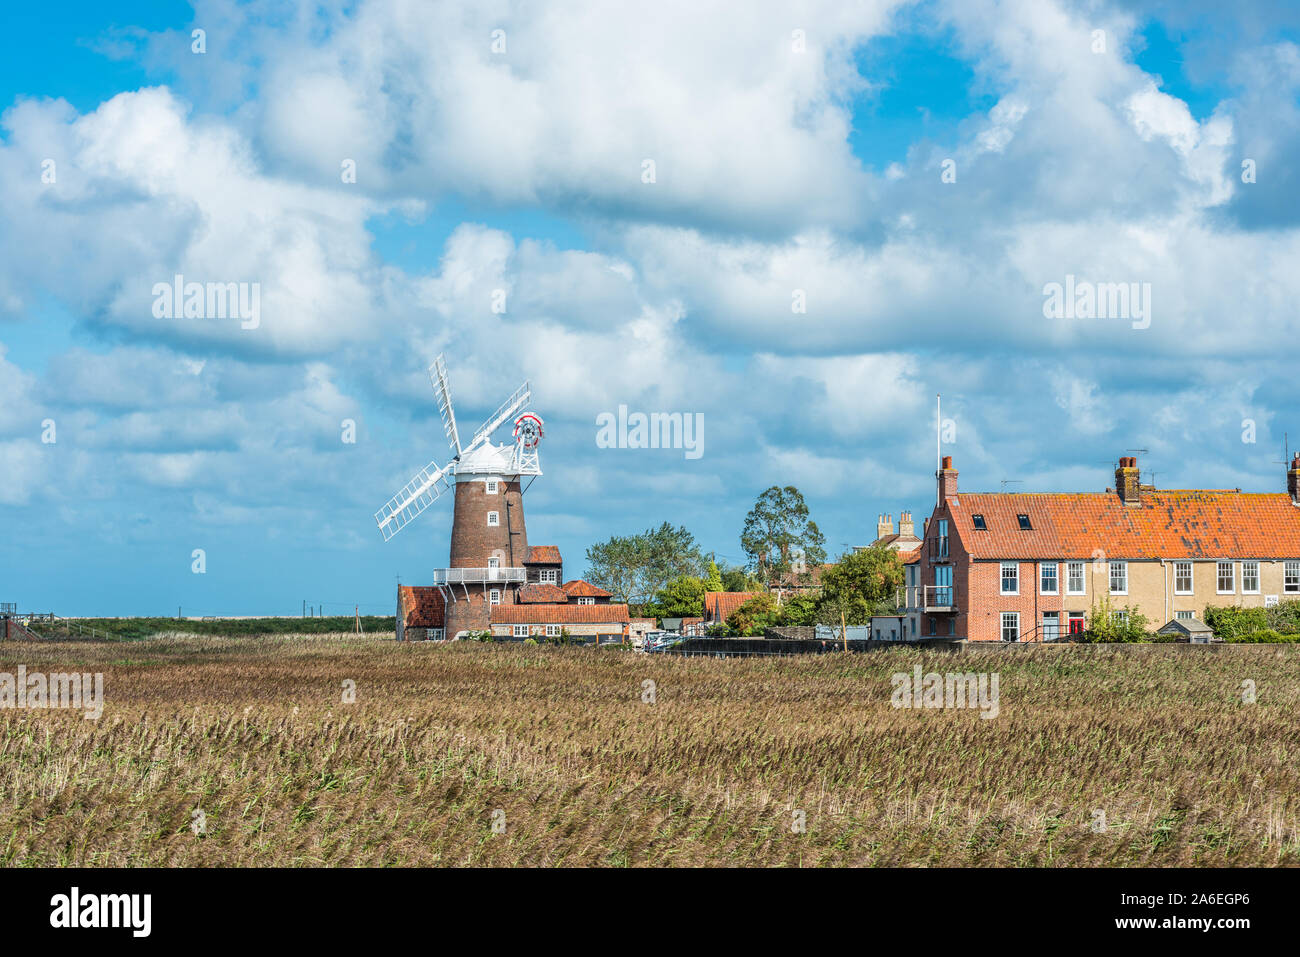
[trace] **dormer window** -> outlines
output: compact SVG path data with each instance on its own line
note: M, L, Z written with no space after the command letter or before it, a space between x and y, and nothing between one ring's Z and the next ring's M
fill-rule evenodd
M983 514L973 514L972 517L974 528L976 530L986 530L986 526L985 519Z
M1028 515L1022 513L1017 516L1020 530L1032 530L1032 526Z

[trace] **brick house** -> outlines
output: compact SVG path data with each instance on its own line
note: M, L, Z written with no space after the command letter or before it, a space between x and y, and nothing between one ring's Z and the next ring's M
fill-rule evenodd
M620 642L629 635L630 619L627 604L580 605L575 602L545 603L519 603L494 608L491 626L492 635L499 640L524 640L531 638L537 641L559 637L564 630L574 637L597 638L601 643Z
M1116 612L1130 605L1146 616L1152 631L1171 620L1199 619L1206 605L1265 606L1300 595L1300 458L1298 454L1288 469L1286 493L1243 493L1238 489L1158 490L1142 484L1135 458L1120 458L1115 487L1102 493L958 493L958 472L946 456L938 475L939 500L927 524L916 573L908 572L907 606L921 618L921 637L955 637L973 640L1042 641L1084 630L1091 607L1106 600Z

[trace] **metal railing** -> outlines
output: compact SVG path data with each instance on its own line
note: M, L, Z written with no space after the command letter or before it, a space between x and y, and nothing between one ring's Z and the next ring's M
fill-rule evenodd
M493 583L522 583L526 581L526 571L523 567L490 568L449 568L435 569L433 575L433 585L439 585Z
M954 585L926 585L924 586L908 586L906 590L907 606L911 608L921 608L927 612L933 611L956 610L956 589Z

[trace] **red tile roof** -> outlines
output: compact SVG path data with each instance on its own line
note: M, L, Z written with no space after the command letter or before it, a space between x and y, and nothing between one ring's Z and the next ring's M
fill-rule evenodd
M560 586L569 597L612 597L611 593L584 580L579 579L566 582Z
M1039 559L1091 559L1098 549L1109 559L1300 558L1300 511L1286 493L1245 493L1233 490L1143 491L1141 507L1125 506L1115 493L1063 494L1010 493L963 493L947 501L961 542L972 558ZM987 530L974 530L971 515L983 514ZM1021 530L1017 515L1028 515L1032 530Z
M706 592L704 596L704 613L703 620L713 622L724 621L747 600L767 593L763 592Z
M517 593L517 601L521 603L564 603L568 601L568 594L558 586L548 583L529 583L522 586Z
M399 586L399 601L405 628L444 628L445 610L442 595L438 588L430 586Z
M530 546L524 559L524 564L563 564L558 546L547 546Z
M556 624L579 623L595 624L614 623L623 624L629 621L628 605L624 604L590 605L566 604L502 605L493 607L491 617L492 623L509 624Z
M905 565L919 562L921 549L919 546L911 550L899 552L899 559L901 563Z

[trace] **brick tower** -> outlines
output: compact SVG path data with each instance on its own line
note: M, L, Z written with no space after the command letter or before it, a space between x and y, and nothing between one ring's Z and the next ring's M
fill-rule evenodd
M462 445L454 413L443 355L439 355L429 370L453 457L447 465L428 464L374 516L386 541L450 489L455 488L449 566L434 571L434 583L445 607L444 632L448 639L465 632L488 630L492 604L514 604L519 587L525 583L528 545L523 508L521 479L530 481L541 473L537 448L543 433L542 419L524 411L532 397L527 381L477 430L467 444ZM492 437L497 429L514 420L513 444L493 444ZM425 623L420 627L437 632L437 624ZM399 589L398 616L403 614Z

